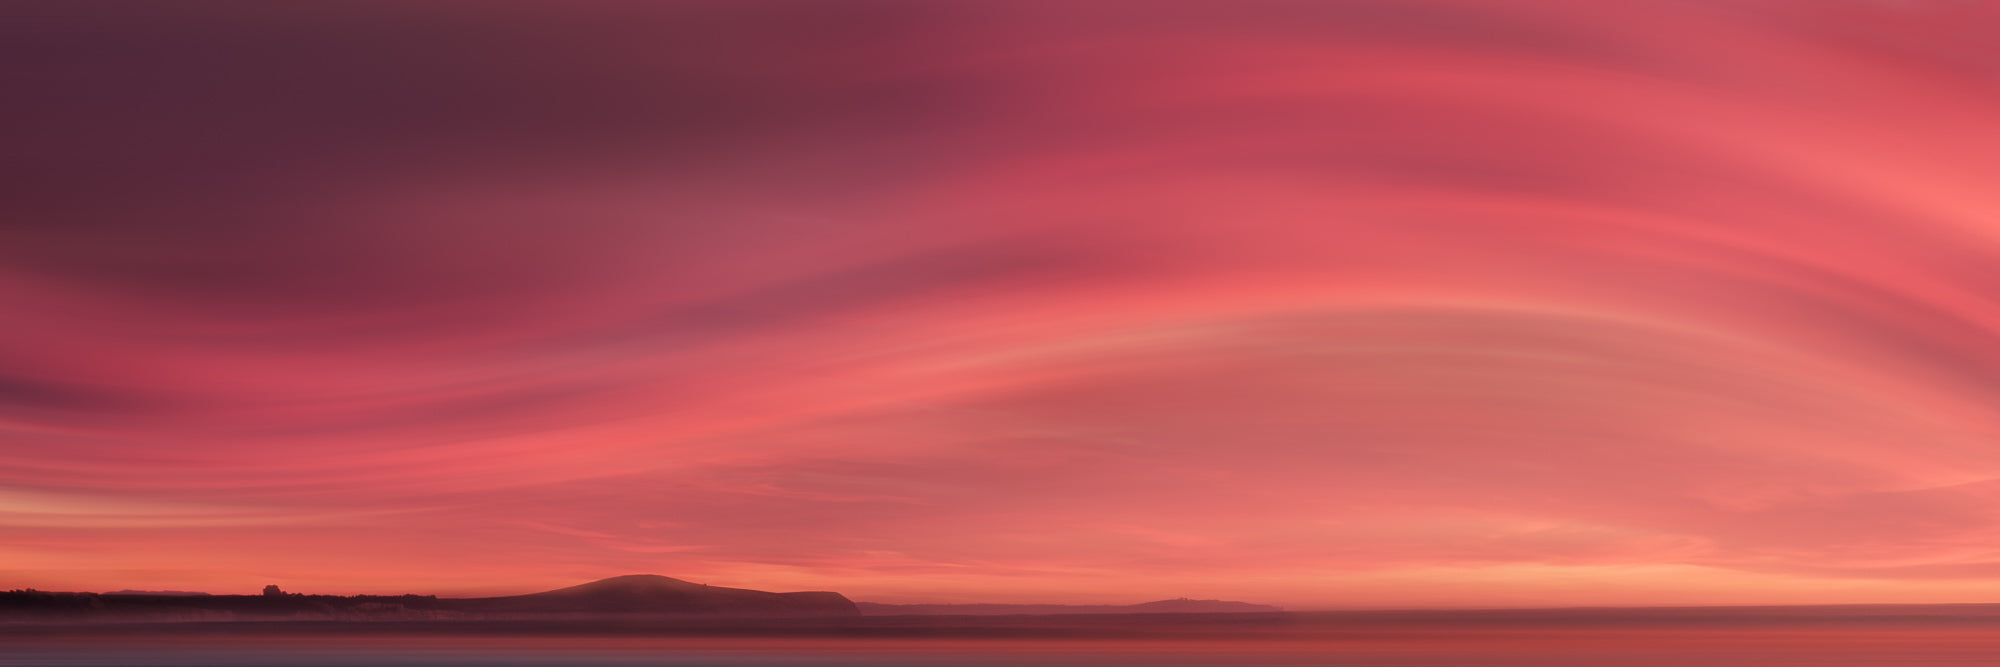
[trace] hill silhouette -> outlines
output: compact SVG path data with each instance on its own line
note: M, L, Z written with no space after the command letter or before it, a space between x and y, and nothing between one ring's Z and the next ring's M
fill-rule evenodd
M619 617L835 617L860 615L855 604L836 592L779 593L704 585L657 575L627 575L540 593L486 598L442 598L413 595L390 596L374 595L334 596L287 593L271 585L260 595L185 595L131 592L104 594L17 590L0 593L0 620L61 622L70 621L156 621L325 620L359 621L504 620Z
M625 575L556 590L517 596L445 600L447 607L468 611L530 613L649 613L654 614L848 616L860 614L853 602L836 592L805 592L779 593L704 585L658 575Z

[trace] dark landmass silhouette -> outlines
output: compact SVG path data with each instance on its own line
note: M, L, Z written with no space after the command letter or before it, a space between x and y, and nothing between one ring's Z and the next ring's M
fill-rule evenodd
M250 617L189 623L142 616L123 620L98 617L0 622L0 646L37 642L85 641L96 647L127 642L231 642L243 639L289 641L306 637L339 638L339 642L406 641L414 637L443 637L457 643L478 636L515 641L526 637L629 638L649 641L676 638L919 640L936 647L939 640L1040 640L1173 641L1178 646L1241 646L1245 642L1312 642L1405 649L1446 641L1523 642L1580 640L1594 647L1642 641L1665 647L1771 639L1792 643L1873 636L1934 638L1949 633L1987 643L2000 632L2000 604L1950 604L1946 605L1835 605L1829 606L1335 611L1331 612L1066 614L1044 615L749 616L720 614L620 614L466 615L420 620L382 616L330 618L324 614L281 619ZM257 596L215 596L182 600L247 599ZM34 593L43 596L78 596L87 594Z
M272 585L259 595L190 595L173 592L74 593L16 590L0 593L0 621L24 622L155 621L469 621L641 617L858 617L856 605L837 592L780 593L711 586L655 575L627 575L542 593L488 598L446 598L412 595L390 596L374 595L334 596L287 593Z
M100 595L128 595L151 596L192 597L210 596L211 594L204 592L176 591L150 591L128 590L120 590L103 593Z
M913 615L954 615L977 616L1026 615L1129 614L1267 613L1284 611L1279 607L1232 601L1179 598L1131 605L1062 605L1040 604L887 604L863 602L856 603L861 614L871 616Z
M487 613L652 613L761 616L859 616L856 604L834 591L776 593L753 590L710 586L656 575L627 575L541 593L504 597L442 600L450 608Z

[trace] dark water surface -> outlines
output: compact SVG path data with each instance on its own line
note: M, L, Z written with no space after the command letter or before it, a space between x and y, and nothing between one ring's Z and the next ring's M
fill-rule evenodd
M1649 641L1473 641L1464 639L1378 644L1332 642L1307 645L1278 643L1188 644L1158 641L1109 643L1036 640L998 644L909 640L893 644L822 641L813 643L704 645L695 644L613 645L575 637L560 641L432 643L387 642L372 644L309 642L234 645L207 641L91 645L59 643L6 647L0 665L91 667L164 666L187 667L283 666L306 667L383 666L391 667L510 666L837 667L951 665L978 667L1130 665L1197 666L1296 665L1409 666L1493 665L1522 666L1642 665L1724 667L1760 665L2000 665L2000 642L1991 636L1913 634L1898 638L1874 637L1864 641L1826 636L1708 637L1687 636Z
M1937 665L2000 665L2000 614L1983 607L1963 607L1947 613L1822 612L1803 616L1761 613L1493 612L1462 614L1286 614L1160 618L869 619L838 623L708 625L662 622L651 624L490 624L272 623L86 626L0 626L0 666L101 667L171 666L178 667L443 667L447 666L906 667L937 665L992 667L1130 665L1195 666L1308 665L1347 666L1640 666L1743 667L1770 665L1862 666Z

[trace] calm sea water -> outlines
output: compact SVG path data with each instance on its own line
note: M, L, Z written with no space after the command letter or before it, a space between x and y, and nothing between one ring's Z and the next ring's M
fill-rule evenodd
M48 667L347 667L548 666L577 667L904 667L927 666L1000 667L1074 667L1113 665L1205 666L1302 665L1349 666L1606 666L1742 667L1776 665L1854 666L1951 665L2000 665L2000 634L1989 627L1901 627L1886 628L1748 629L1606 629L1452 632L1385 632L1337 637L1233 640L888 639L654 639L623 637L258 637L235 640L220 637L10 638L0 644L0 665Z

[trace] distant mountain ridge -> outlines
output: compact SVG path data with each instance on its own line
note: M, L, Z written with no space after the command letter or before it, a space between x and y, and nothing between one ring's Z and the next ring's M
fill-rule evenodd
M446 606L466 611L531 613L652 613L656 614L845 616L860 615L856 605L839 593L822 591L782 593L711 586L658 575L625 575L556 590L518 596L441 600Z
M291 594L269 585L261 595L191 595L173 592L66 593L26 590L0 592L0 621L68 621L91 620L137 621L335 620L352 621L463 620L515 620L614 617L849 617L861 615L854 603L838 593L826 591L779 593L704 585L657 575L627 575L545 592L513 596L456 599L413 595L390 596L372 595L336 596Z
M855 604L863 615L872 616L919 615L954 615L977 616L1021 615L1130 614L1194 613L1268 613L1284 611L1280 607L1233 601L1178 598L1130 605L984 604L888 604L861 602Z
M0 621L241 621L246 620L431 621L706 617L729 618L802 618L880 616L973 616L1122 614L1191 614L1281 612L1279 607L1231 601L1180 598L1130 605L986 604L899 604L855 603L839 593L826 591L774 592L706 585L659 575L643 574L618 576L560 589L520 595L476 598L443 598L414 595L303 595L268 586L261 595L214 595L188 592L124 590L100 594L17 590L0 593Z

